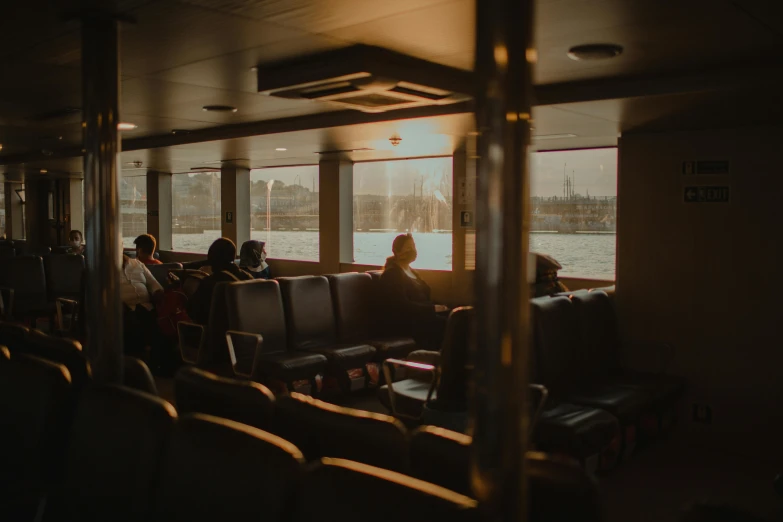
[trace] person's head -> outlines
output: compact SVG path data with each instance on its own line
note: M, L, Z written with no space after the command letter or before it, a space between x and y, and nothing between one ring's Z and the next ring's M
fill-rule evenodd
M392 246L392 252L397 262L404 265L408 265L414 262L417 257L417 252L415 242L411 234L400 234L394 240Z
M236 257L236 246L229 238L219 238L213 242L208 251L208 261L213 273L217 273L223 270L229 269L233 264Z
M73 247L77 247L81 246L83 239L83 235L81 231L77 230L71 230L68 237L69 245Z
M252 240L243 243L243 244L240 250L240 266L244 267L255 268L259 267L266 258L265 243L260 241Z
M139 236L133 241L136 246L137 258L140 259L147 259L152 258L156 249L156 240L151 234L144 234Z

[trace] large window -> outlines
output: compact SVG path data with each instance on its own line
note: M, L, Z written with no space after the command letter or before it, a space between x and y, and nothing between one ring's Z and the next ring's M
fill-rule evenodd
M6 232L5 229L5 220L6 216L5 207L5 192L4 187L0 186L4 190L0 190L0 236L4 236Z
M382 265L391 253L392 240L400 233L411 232L417 244L418 258L413 267L427 269L452 270L452 157L377 162L360 163L354 164L354 261L359 264Z
M221 237L221 184L219 172L179 174L172 176L172 244L175 251L186 252L205 253L214 240Z
M269 258L312 261L319 261L319 166L308 166L255 169L250 171L251 238L266 242L266 250Z
M146 175L141 176L123 177L120 183L120 203L122 218L122 228L123 246L133 248L133 242L135 238L142 234L146 233L147 227L147 194Z
M567 276L615 280L616 241L617 169L617 148L533 153L531 160L531 228L530 251L552 255L563 267L560 276Z

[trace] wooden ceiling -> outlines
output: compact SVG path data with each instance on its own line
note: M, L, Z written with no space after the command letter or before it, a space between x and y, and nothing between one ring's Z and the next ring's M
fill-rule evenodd
M404 122L394 112L362 119L323 102L280 99L258 95L251 66L358 43L377 45L456 68L473 69L475 0L120 0L115 9L136 19L121 26L122 119L139 125L136 130L123 133L124 149L123 164L142 157L148 167L175 170L242 157L252 165L313 163L316 150L359 148L388 140L390 131L406 126L436 129L427 151L424 146L406 152L412 155L448 154L470 128L469 108L458 106L425 118L426 111L409 113L419 118ZM577 92L585 81L610 84L618 78L639 77L655 82L656 78L748 67L779 65L783 41L783 3L778 0L538 0L535 24L538 56L534 83ZM36 115L81 105L80 35L78 22L62 20L61 13L84 3L76 0L26 0L5 3L0 29L0 163L33 155L23 164L5 168L22 169L50 165L61 171L80 171L80 161L50 159L79 147L81 138L80 114L41 122ZM632 92L606 100L561 104L554 102L535 109L535 134L577 134L576 138L536 141L538 148L571 148L615 144L618 133L664 122L688 123L688 113L704 118L744 99L757 104L752 87L731 89L729 93L703 94L710 89L684 85L684 93L670 92L651 97ZM626 51L613 61L573 62L565 53L574 44L608 42L622 45ZM215 141L219 133L204 133L210 143L196 144L170 136L173 128L200 131L236 124L248 134ZM776 118L781 94L765 87L766 119ZM237 113L206 113L200 108L210 103L237 106ZM357 154L357 158L375 159L404 153L375 147L376 152ZM262 122L285 122L283 134L270 136ZM275 155L268 148L286 142L286 156ZM729 111L742 122L747 111ZM447 116L448 110L462 112L462 116Z

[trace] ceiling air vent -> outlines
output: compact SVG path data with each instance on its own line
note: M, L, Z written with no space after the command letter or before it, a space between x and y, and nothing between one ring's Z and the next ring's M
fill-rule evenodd
M446 105L465 101L471 99L472 73L430 62L373 46L356 45L345 48L274 64L257 66L258 91L263 94L292 99L302 99L323 101L366 112L376 113L385 111L433 105Z

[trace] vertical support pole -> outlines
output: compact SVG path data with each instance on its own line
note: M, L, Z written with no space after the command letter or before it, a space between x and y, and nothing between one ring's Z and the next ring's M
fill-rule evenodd
M353 163L345 160L326 160L319 163L319 245L321 273L340 273L340 263L353 263Z
M477 86L476 121L478 134L477 266L476 283L477 337L480 341L475 353L475 383L473 413L473 486L475 495L506 520L522 521L527 518L527 494L524 470L524 462L528 425L527 390L530 346L529 291L527 280L529 222L528 153L530 130L532 64L535 60L535 52L532 48L533 0L482 0L477 3L477 21L476 68Z
M117 161L120 145L118 132L120 87L119 78L119 55L118 22L111 14L91 11L82 17L82 61L84 156L86 225L85 236L88 269L86 295L87 353L91 362L95 379L100 382L121 383L123 376L123 341L122 302L120 296L120 278L122 262L121 218L119 200L119 174Z
M222 236L231 239L237 246L238 251L244 242L250 240L250 172L248 168L224 164L221 168L221 222Z
M149 170L146 177L147 195L147 233L151 234L157 241L158 251L171 251L173 242L172 231L172 174Z

